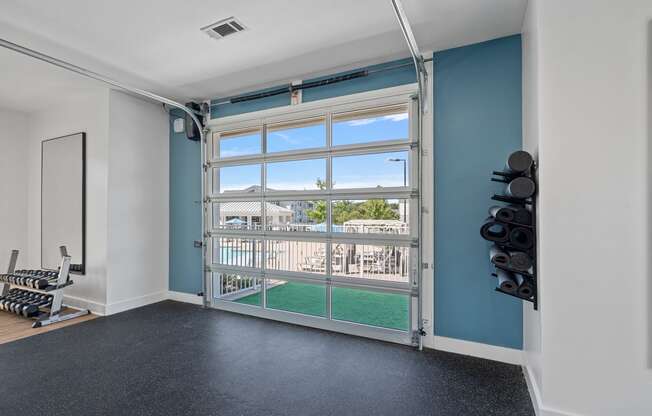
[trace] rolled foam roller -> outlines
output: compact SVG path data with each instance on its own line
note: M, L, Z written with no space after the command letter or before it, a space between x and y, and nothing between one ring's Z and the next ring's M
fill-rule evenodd
M505 292L513 294L517 294L518 287L515 275L512 273L498 268L496 272L498 280L498 287Z
M510 230L508 226L504 224L495 221L490 219L485 222L481 228L480 233L482 237L486 240L496 242L507 242L509 239Z
M506 188L505 194L514 198L525 199L533 196L536 190L536 186L534 182L531 178L525 177L517 177L510 181Z
M522 150L518 150L510 154L507 160L505 169L510 172L517 173L523 173L527 171L532 167L533 163L533 159L531 155L527 152Z
M514 221L515 214L515 210L514 210L509 207L493 206L489 208L489 214L495 219L499 221L503 221L510 222Z
M528 271L532 267L533 263L531 257L526 253L517 251L509 252L509 267L521 271Z
M534 241L534 236L531 230L527 228L521 227L513 227L509 232L509 236L508 238L510 243L514 248L524 250L530 249L533 245Z
M503 251L497 246L493 245L490 249L490 261L494 264L500 266L507 267L509 266L510 258L508 254Z
M532 216L531 212L527 209L522 207L513 207L514 210L515 208L514 218L514 222L521 224L528 225L532 225Z
M530 280L519 275L521 280L518 286L517 293L519 297L526 299L531 299L534 294L534 286Z

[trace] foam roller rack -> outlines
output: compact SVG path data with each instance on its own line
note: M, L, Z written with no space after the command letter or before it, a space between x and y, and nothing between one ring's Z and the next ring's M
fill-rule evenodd
M498 280L495 291L533 303L534 310L538 309L538 292L536 226L537 209L536 204L537 189L536 178L536 163L529 153L521 150L510 154L502 171L493 171L491 181L506 184L502 193L493 195L490 199L506 205L494 205L489 208L489 217L484 222L480 231L481 236L491 243L489 258L496 271L491 275Z
M27 318L36 319L32 326L36 328L72 319L81 316L89 314L88 310L76 310L72 312L62 313L63 305L64 288L71 286L73 282L70 278L71 258L62 247L62 257L60 266L58 270L36 270L16 269L19 251L14 249L11 254L8 270L6 274L0 274L0 311L11 313Z

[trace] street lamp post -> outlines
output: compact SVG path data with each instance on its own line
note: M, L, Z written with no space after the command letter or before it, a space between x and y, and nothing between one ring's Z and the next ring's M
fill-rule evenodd
M403 186L406 187L407 185L407 160L404 158L388 158L387 160L390 162L403 162ZM406 224L407 223L407 219L406 208L407 201L405 199L403 202L403 220Z

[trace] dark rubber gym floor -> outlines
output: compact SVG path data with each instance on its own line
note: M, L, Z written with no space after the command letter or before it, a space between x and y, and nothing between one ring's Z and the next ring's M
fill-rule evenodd
M74 325L0 346L0 415L85 415L221 415L390 415L394 416L411 415L467 416L476 415L525 416L534 415L521 368L515 366L443 352L418 352L412 348L201 308L187 304L166 301L139 309Z

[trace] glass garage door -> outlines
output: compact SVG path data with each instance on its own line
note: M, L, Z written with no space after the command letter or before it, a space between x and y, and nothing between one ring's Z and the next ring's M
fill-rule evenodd
M418 135L415 100L403 95L382 102L362 102L260 119L255 119L213 127L207 143L206 183L209 207L206 223L208 239L206 275L212 307L347 333L409 344L414 343L418 307L418 187Z

